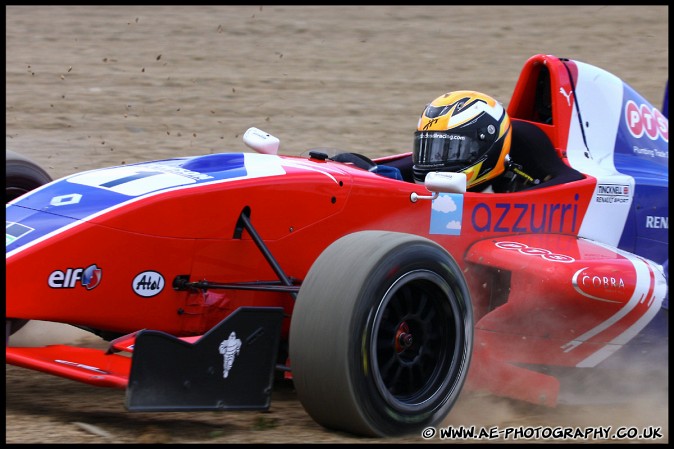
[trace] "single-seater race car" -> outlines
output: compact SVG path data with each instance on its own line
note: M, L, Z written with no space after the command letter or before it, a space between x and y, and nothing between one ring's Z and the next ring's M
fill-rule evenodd
M268 410L275 379L290 378L308 415L327 428L368 436L389 436L417 432L446 418L463 389L477 390L554 407L565 387L556 373L583 371L590 374L620 355L648 356L656 346L668 344L668 134L667 97L661 112L618 77L587 63L540 54L527 59L508 105L513 137L511 157L540 182L511 194L466 192L465 174L430 172L423 185L413 181L411 152L371 159L358 154L317 149L298 156L278 155L279 139L254 127L245 132L244 143L256 150L183 157L92 170L55 180L32 162L9 151L7 161L6 254L6 363L94 385L125 389L128 411ZM12 335L31 319L64 323L92 332L110 343L107 350L63 344L34 347L12 346Z

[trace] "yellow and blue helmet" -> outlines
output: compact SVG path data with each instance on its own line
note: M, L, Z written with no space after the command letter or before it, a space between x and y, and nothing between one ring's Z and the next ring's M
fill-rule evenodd
M432 101L424 110L420 117L414 137L413 158L413 170L415 182L423 183L426 174L432 171L464 172L467 177L467 189L491 180L502 174L505 170L506 158L510 150L511 140L511 126L509 117L503 106L490 96L474 91L453 91L445 94Z

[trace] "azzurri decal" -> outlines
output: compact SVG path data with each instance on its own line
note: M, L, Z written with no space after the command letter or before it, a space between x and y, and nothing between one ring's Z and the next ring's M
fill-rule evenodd
M514 233L560 233L565 232L576 233L579 225L578 208L579 195L575 194L573 203L496 203L492 204L482 203L476 204L471 215L471 225L476 232Z

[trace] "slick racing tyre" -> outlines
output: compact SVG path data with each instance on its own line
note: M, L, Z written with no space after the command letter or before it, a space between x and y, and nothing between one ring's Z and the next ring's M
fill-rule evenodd
M52 181L50 175L38 165L29 159L21 155L10 150L6 150L6 189L5 193L6 203L42 185Z
M319 257L308 272L298 295L292 316L289 340L290 362L298 398L309 415L324 427L358 435L384 437L418 432L441 421L449 412L459 395L465 380L472 352L473 320L469 292L460 269L450 254L438 245L424 237L394 232L364 231L348 235L332 243Z

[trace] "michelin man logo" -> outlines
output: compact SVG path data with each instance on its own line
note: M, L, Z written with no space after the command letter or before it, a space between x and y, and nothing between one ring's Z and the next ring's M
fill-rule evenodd
M222 341L219 348L219 352L223 355L224 361L224 366L223 377L226 378L233 365L235 357L239 354L242 343L241 340L236 338L236 333L232 331L228 339Z

